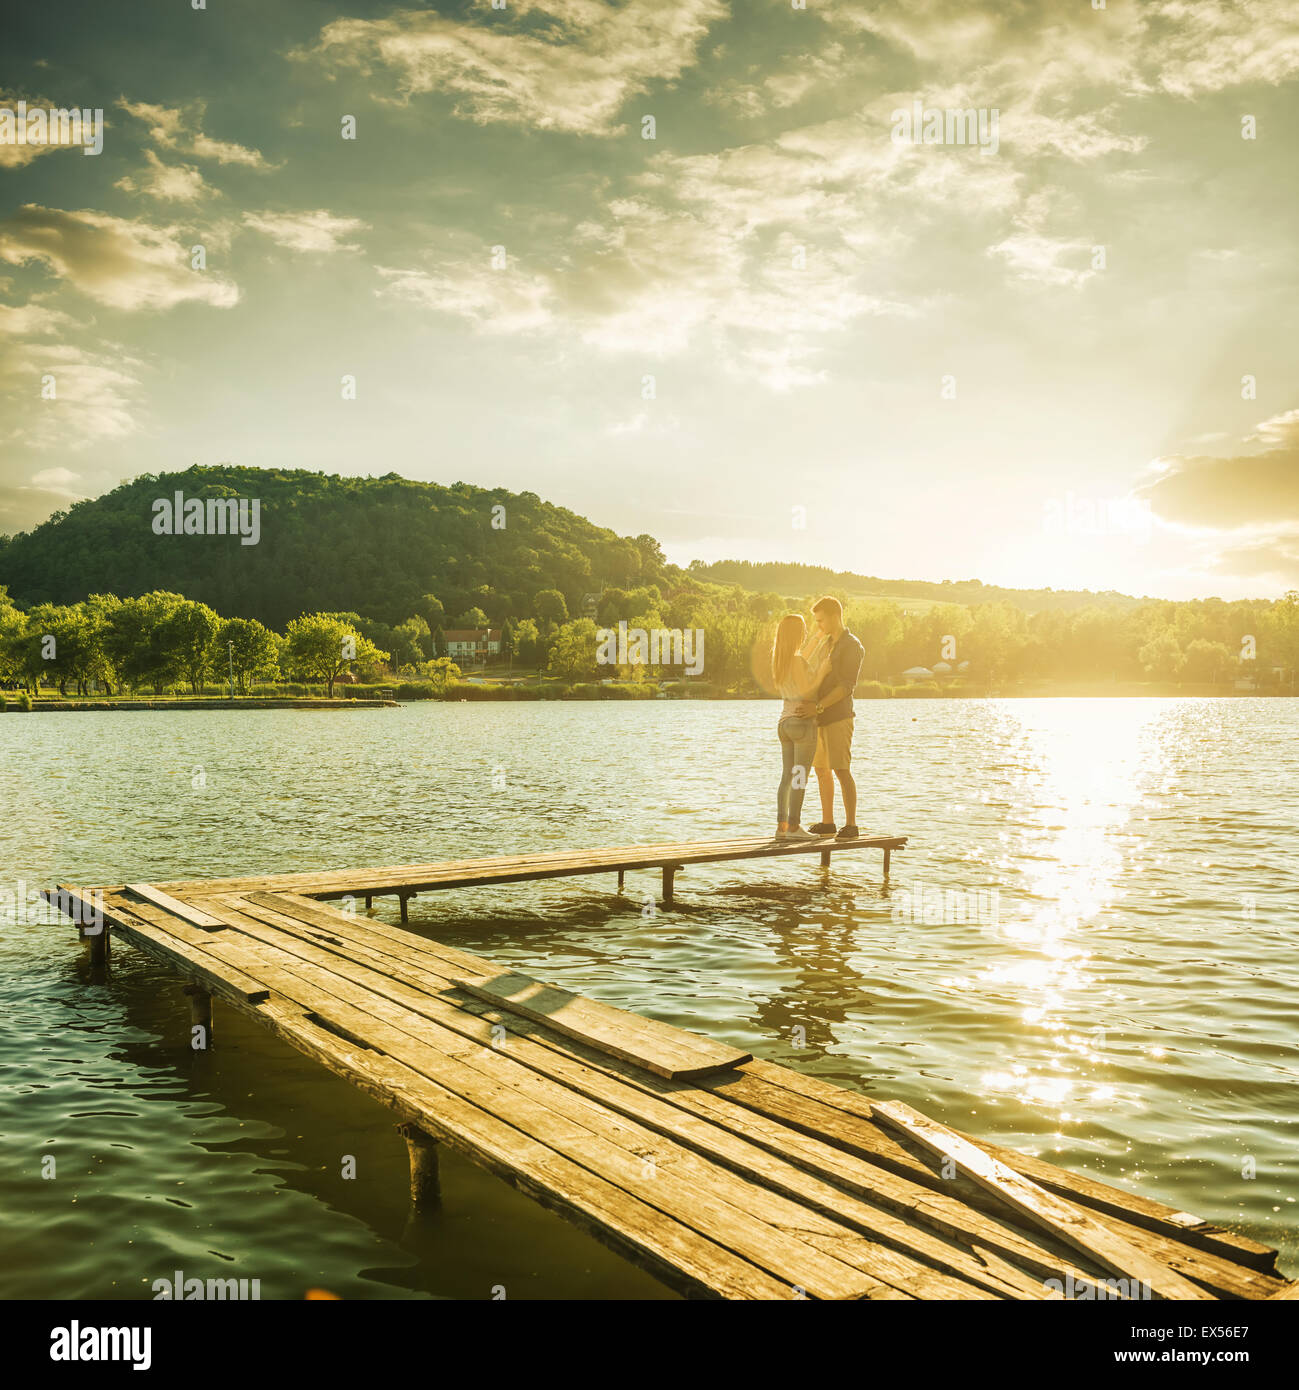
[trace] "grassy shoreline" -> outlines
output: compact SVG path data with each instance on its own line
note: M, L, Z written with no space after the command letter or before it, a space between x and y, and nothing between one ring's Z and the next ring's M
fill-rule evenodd
M661 699L723 700L775 698L753 688L721 689L702 681L668 683L661 687L651 683L482 682L457 682L443 690L424 682L340 688L331 699L324 691L300 687L271 692L263 690L231 697L224 692L198 695L152 696L124 695L63 696L44 692L27 703L15 692L0 692L0 712L23 712L204 709L374 709L423 700L447 702L593 701ZM859 702L880 699L957 699L1191 697L1198 698L1293 697L1297 692L1284 689L1239 690L1221 684L1110 682L1027 682L1011 687L907 685L894 687L875 682L864 682L854 697Z

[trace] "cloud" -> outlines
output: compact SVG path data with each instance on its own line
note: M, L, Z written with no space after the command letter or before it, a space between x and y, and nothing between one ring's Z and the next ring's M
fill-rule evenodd
M47 305L37 296L24 305L0 304L0 340L13 340L44 335L73 324L74 320L68 314Z
M500 122L586 135L610 136L621 130L617 117L628 99L647 90L652 82L670 83L696 61L697 48L711 24L728 13L721 0L627 0L617 5L598 0L511 0L508 9L482 12L482 18L454 18L423 10L399 10L381 19L339 19L323 27L315 46L291 55L335 68L349 67L397 84L398 100L436 91L456 98L455 113L482 124Z
M1 437L9 448L80 450L98 442L124 439L136 431L141 392L141 363L118 344L103 344L96 348L67 343L5 337L0 348L0 378L4 383L6 429ZM31 480L42 492L70 498L69 486L75 477L65 469L45 469Z
M222 165L235 164L261 170L272 167L258 150L230 142L215 140L200 130L206 107L202 102L191 103L184 108L171 108L142 102L132 103L123 98L118 104L120 108L148 125L150 138L161 148L177 153L214 161Z
M1166 0L1140 7L1143 33L1133 65L1139 67L1144 85L1186 98L1251 83L1277 85L1299 73L1299 5L1293 0L1274 0L1273 4L1237 0Z
M189 247L175 226L160 226L89 210L67 211L28 204L0 224L0 258L12 264L37 262L99 303L122 310L167 309L189 300L221 308L233 306L240 299L237 285L211 272L191 270Z
M547 278L508 263L505 269L493 269L488 247L462 248L422 266L409 268L379 267L378 272L384 283L378 295L468 320L482 332L519 333L546 327L553 322L551 303L555 292Z
M1004 260L1017 279L1058 287L1079 288L1097 273L1087 263L1091 248L1083 241L1058 239L1027 232L1017 232L989 248L989 254ZM1085 268L1063 263L1066 259L1084 263Z
M1157 476L1142 488L1154 511L1170 522L1218 530L1233 527L1285 524L1299 530L1299 410L1292 410L1263 421L1247 441L1264 445L1260 452L1223 457L1207 456L1172 456L1156 460Z
M41 155L68 149L84 151L84 140L75 141L69 140L63 141L58 138L64 131L56 124L46 135L54 137L39 144L0 143L0 169L17 169L29 164ZM25 101L28 110L72 110L46 98L25 95L8 89L0 89L0 107L16 111L19 101Z
M56 467L39 471L31 477L32 485L63 491L70 497L82 495L76 489L69 490L71 485L80 481L82 475L62 467Z
M968 73L972 55L979 55L978 81L989 90L1060 94L1103 88L1133 94L1159 92L1189 98L1249 83L1279 84L1299 72L1299 4L1292 0L1150 0L1140 5L1115 5L1099 10L1073 0L1015 0L980 6L961 0L874 0L870 7L822 6L817 11L833 28L864 30L925 64L931 75Z
M1211 560L1211 566L1215 571L1243 578L1266 579L1290 587L1299 586L1299 531L1271 539L1225 547Z
M266 211L258 213L246 212L243 219L245 225L268 236L278 244L295 251L311 253L330 253L346 250L360 250L359 246L341 239L352 233L367 229L368 224L358 219L334 216L324 209L314 211L279 213Z
M206 183L198 169L191 165L165 165L153 150L145 150L146 170L135 176L127 175L118 180L114 186L126 192L143 194L158 200L191 203L216 194L216 190Z
M1140 489L1161 519L1204 533L1216 553L1211 566L1218 571L1248 578L1270 578L1289 585L1299 581L1299 412L1298 408L1263 421L1246 442L1263 446L1258 452L1228 456L1172 456L1154 461L1157 475Z

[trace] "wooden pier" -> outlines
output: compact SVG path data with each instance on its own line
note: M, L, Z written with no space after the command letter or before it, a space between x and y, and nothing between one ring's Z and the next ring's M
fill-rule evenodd
M103 930L81 928L94 958L105 962L117 937L168 963L188 985L194 1046L212 1045L214 995L394 1110L409 1149L413 1202L438 1201L437 1150L442 1144L490 1170L687 1295L745 1299L1058 1299L1064 1297L1215 1299L1294 1297L1299 1287L1278 1275L1274 1250L1186 1213L945 1127L900 1103L876 1101L710 1039L577 995L392 925L323 902L434 889L643 868L663 871L665 896L682 865L851 848L901 848L905 840L876 838L848 843L748 841L641 847L324 873L60 889L50 899L84 921L102 910Z
M818 853L822 867L830 867L832 853L875 848L883 852L883 873L889 876L892 852L906 847L908 837L868 836L847 840L825 838L807 841L785 841L769 838L614 847L386 867L368 870L352 869L206 881L178 881L157 886L180 891L238 892L263 889L292 891L318 899L364 898L367 909L375 896L398 896L403 922L407 919L407 900L420 892L616 872L621 890L627 871L656 870L662 873L662 899L673 902L676 875L690 865Z

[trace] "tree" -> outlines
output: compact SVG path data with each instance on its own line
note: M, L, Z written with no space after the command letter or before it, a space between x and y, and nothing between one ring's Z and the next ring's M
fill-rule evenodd
M249 683L260 678L273 678L278 671L278 660L281 643L279 638L256 619L232 618L222 622L217 639L218 655L217 664L219 668L221 653L227 655L227 664L232 665L239 690L246 694Z
M431 630L435 630L444 625L446 618L446 613L443 603L433 594L429 593L422 596L416 607L416 611L426 622Z
M440 625L433 631L433 643L434 657L439 658L446 657L447 653L447 642L444 630Z
M882 680L903 667L898 660L904 629L900 611L895 604L879 601L871 601L852 605L847 614L847 625L862 644L864 651L862 677Z
M168 619L186 600L179 594L167 591L154 591L140 596L126 599L112 612L104 638L105 650L120 678L133 690L148 684L158 693L178 681L183 673L183 655L176 643L184 635L182 630L171 625Z
M189 681L192 693L199 694L215 655L215 641L222 622L217 614L206 604L182 599L167 616L164 638L174 653L180 669Z
M488 626L488 618L485 612L479 607L473 607L462 613L457 623L461 628L476 629L482 629Z
M403 664L418 665L434 654L432 650L432 634L428 623L422 617L415 615L398 624L394 630L394 641L402 654L401 660Z
M11 681L19 677L22 657L21 645L26 626L25 616L9 597L6 586L0 584L0 679Z
M109 694L113 694L113 686L117 679L117 673L108 651L108 638L111 631L115 614L120 607L122 600L112 594L90 594L81 606L86 618L88 648L87 681L98 680Z
M563 624L556 635L548 657L548 669L554 674L572 678L594 675L596 669L597 635L595 623L588 617Z
M1185 650L1185 660L1183 673L1189 681L1218 682L1222 677L1221 673L1228 668L1233 661L1233 655L1224 643L1208 641L1202 638L1196 638L1189 643Z
M298 617L289 623L286 634L286 663L291 669L326 683L331 698L336 678L354 662L369 663L387 660L389 654L376 648L373 643L338 615L317 613Z
M520 664L524 666L537 666L539 658L539 646L540 636L536 622L530 618L523 618L514 626L514 649Z
M82 693L91 654L91 638L85 615L80 607L40 604L26 615L25 631L20 644L21 658L20 667L24 675L38 687L42 678L58 685L61 694L67 695L67 680L75 678L78 683L78 693Z
M567 604L563 594L557 589L551 588L539 591L534 597L533 606L535 615L539 621L560 624L566 623L569 615Z
M1145 673L1158 679L1175 679L1180 673L1185 659L1175 635L1171 629L1165 629L1142 647L1138 653L1138 659Z
M462 673L461 668L446 656L433 659L424 664L423 671L437 690L441 692L445 691L450 682L461 680Z

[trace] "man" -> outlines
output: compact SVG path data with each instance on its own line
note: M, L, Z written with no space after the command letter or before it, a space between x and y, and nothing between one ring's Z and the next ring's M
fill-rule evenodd
M813 604L812 613L825 642L829 643L828 665L815 701L802 704L798 712L804 716L816 715L818 727L817 748L813 763L816 774L823 820L810 828L813 834L834 834L834 780L838 779L844 806L845 824L836 837L842 841L860 836L856 822L856 786L850 770L854 712L852 697L864 656L862 644L844 627L841 601L827 595Z

